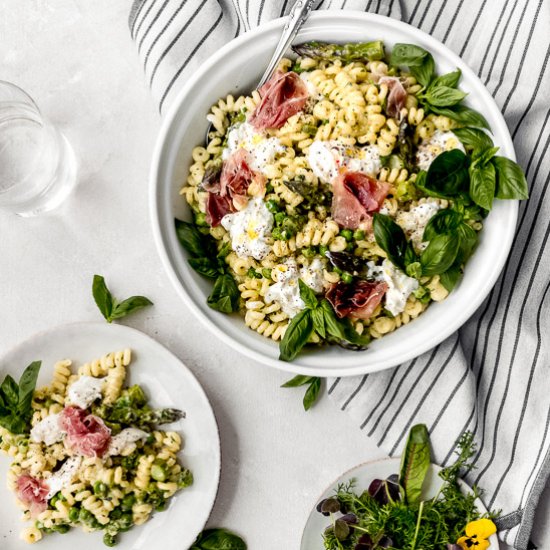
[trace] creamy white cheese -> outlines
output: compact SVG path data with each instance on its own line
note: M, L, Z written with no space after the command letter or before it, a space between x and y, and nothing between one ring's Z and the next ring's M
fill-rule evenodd
M389 260L384 259L382 266L377 266L372 262L367 263L369 276L377 280L386 282L388 286L388 290L385 294L385 308L394 316L404 311L407 300L411 293L418 289L419 284L417 280L408 276L392 264Z
M317 101L323 99L324 95L320 92L316 86L310 79L310 72L303 72L299 74L301 80L305 83L309 97L309 98Z
M314 258L309 265L300 267L300 277L305 284L311 288L317 295L323 291L323 284L324 280L323 275L324 265L320 258Z
M308 155L308 162L313 173L322 181L326 183L331 183L339 174L342 168L346 168L351 171L358 171L372 176L376 176L381 168L380 154L377 146L373 145L362 147L358 147L345 145L336 140L328 141L314 140L309 148Z
M428 201L412 208L408 211L400 211L397 215L396 220L408 236L417 251L421 251L425 249L427 245L423 240L423 236L426 226L430 220L438 211L441 207L437 201L428 199Z
M300 295L298 279L300 278L298 267L294 259L288 259L285 263L279 265L274 268L275 277L277 282L270 286L265 296L266 303L270 303L274 301L280 304L283 312L291 319L298 313L306 307Z
M48 500L61 490L71 484L73 477L77 474L83 457L77 456L73 456L68 458L57 472L53 473L51 477L46 480L49 488L49 491L46 497Z
M250 123L244 122L230 130L227 137L227 145L222 152L222 159L226 159L239 149L244 149L249 153L248 160L250 167L255 171L263 173L267 165L272 164L278 154L284 153L285 148L277 137L269 137L264 133L256 131Z
M96 399L101 398L101 391L104 381L104 379L83 375L69 387L68 398L70 403L84 409L89 407Z
M221 223L224 228L229 231L232 241L232 249L241 257L246 257L251 256L256 259L260 260L267 256L271 250L271 245L266 241L270 236L274 221L273 215L267 208L264 202L261 198L250 199L245 209L235 213L228 214L222 218Z
M111 438L108 448L104 456L113 456L122 454L129 447L141 440L146 440L149 435L147 432L136 428L126 428Z
M47 445L52 445L62 440L66 433L60 426L59 422L60 414L58 413L49 415L33 427L30 432L30 436L33 441L38 443L43 442Z
M455 134L451 131L443 132L437 129L430 138L430 139L420 144L417 151L417 165L422 170L428 170L431 164L440 153L454 149L458 149L465 153L464 146Z

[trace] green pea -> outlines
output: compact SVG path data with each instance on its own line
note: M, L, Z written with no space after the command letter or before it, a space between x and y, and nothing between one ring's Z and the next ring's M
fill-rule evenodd
M116 534L106 533L105 533L103 537L103 542L106 546L111 547L115 546L117 543L117 538Z
M282 240L282 233L280 228L276 227L272 230L272 236L274 240Z
M261 274L252 267L250 268L249 268L247 272L247 276L251 278L261 278Z
M121 509L125 511L129 511L132 510L133 505L135 504L136 500L135 496L133 494L129 494L124 497L121 504Z
M351 241L353 237L353 232L349 229L343 229L340 231L340 235L346 239L346 241Z
M156 481L164 482L167 477L166 467L163 461L155 461L152 466L151 471L151 477Z
M262 274L264 278L269 279L273 278L272 277L272 270L269 268L263 268L262 270Z
M351 252L355 249L355 245L353 241L351 242L349 242L346 247L346 251Z
M120 506L121 507L117 507L112 510L109 515L109 518L113 520L119 520L122 515L122 507Z
M192 485L193 481L193 475L191 471L187 469L183 469L179 474L177 483L179 488L184 488L189 486Z
M303 255L307 258L309 259L313 258L316 254L316 249L313 247L307 247L302 250Z
M132 513L127 512L129 513L123 513L121 517L118 521L118 525L120 526L120 530L127 530L132 527L133 523L133 517Z
M352 275L348 272L343 272L341 276L341 281L347 284L351 284L353 281L353 275Z
M57 493L50 499L49 503L54 509L57 502L59 499L59 493Z
M317 128L315 125L305 124L302 127L302 132L304 132L310 135L315 136L317 132Z
M292 236L292 232L287 229L283 229L281 232L282 241L283 240L288 241Z
M71 507L69 511L69 515L68 516L70 521L73 522L77 522L79 518L79 512L80 512L79 508L75 507Z
M276 224L279 225L283 223L283 222L287 217L286 213L282 212L277 212L274 217Z
M165 499L160 499L156 506L155 505L155 510L159 512L166 510L167 506L167 503Z
M353 238L357 241L364 240L365 236L365 231L363 230L357 229L353 234Z
M270 200L266 201L266 207L271 213L275 214L279 212L280 212L280 207L278 203L274 200Z
M108 486L104 483L100 481L98 481L94 484L93 488L95 496L106 496L108 491Z
M66 524L59 524L61 525L54 526L52 529L52 531L57 532L61 534L65 534L66 533L70 530L70 526Z
M93 515L87 510L83 508L81 508L79 512L79 520L84 523L88 523L89 522L93 519Z
M326 255L328 251L328 247L324 245L320 245L319 248L319 252L322 256L326 256Z

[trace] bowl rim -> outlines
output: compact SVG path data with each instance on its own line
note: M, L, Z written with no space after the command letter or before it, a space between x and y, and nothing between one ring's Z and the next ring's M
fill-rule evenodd
M210 56L183 86L170 105L162 123L154 146L149 177L150 181L150 215L155 245L165 271L180 297L193 313L205 326L223 342L247 357L268 366L296 374L330 377L342 377L362 375L398 366L417 357L434 348L458 330L475 312L486 298L498 279L508 257L516 232L519 207L519 201L506 201L510 209L508 215L510 231L503 232L498 253L488 277L481 281L476 299L456 313L451 323L407 350L400 352L398 360L393 359L394 355L373 364L367 358L352 365L318 367L274 359L254 350L235 340L207 316L180 283L177 272L171 261L164 241L161 223L159 193L161 178L161 160L170 147L168 138L184 99L196 82L222 59L236 49L259 36L284 25L287 20L283 17L268 22L231 40ZM495 115L499 120L499 133L512 160L516 160L514 146L506 123L499 107L481 80L465 62L444 44L429 34L407 23L382 15L354 10L327 11L312 12L308 20L312 22L334 22L339 19L355 18L367 23L384 22L399 30L413 33L436 50L443 49L447 60L461 67L462 71L481 85L481 96L496 107Z

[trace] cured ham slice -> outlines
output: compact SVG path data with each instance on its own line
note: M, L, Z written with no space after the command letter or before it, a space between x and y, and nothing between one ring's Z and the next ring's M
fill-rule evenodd
M16 481L16 494L18 498L24 505L28 507L33 517L38 515L47 509L47 496L49 492L49 487L45 481L33 477L27 474L22 474Z
M386 112L388 116L401 120L401 110L406 107L407 92L399 78L395 77L386 77L379 78L379 84L386 84L389 90L389 94L387 98Z
M265 189L266 181L263 175L251 169L248 162L248 152L244 149L239 149L223 162L219 183L209 182L209 193L206 206L207 216L207 222L214 227L218 226L225 215L243 209L248 201L248 189L253 183L257 193Z
M250 117L249 122L255 129L281 128L290 117L303 110L308 98L308 94L307 87L303 80L294 72L287 72L277 71L270 80L259 89L262 100Z
M342 227L349 229L356 229L364 222L371 223L371 217L370 213L377 212L381 206L390 189L389 184L377 180L360 172L347 171L339 175L333 184L333 195L331 213L334 220Z
M347 284L340 282L331 285L326 294L326 297L333 307L339 318L350 317L364 320L369 318L380 303L389 286L384 282L370 282L363 280L356 280L351 284Z
M92 414L88 414L85 410L78 407L66 407L61 414L60 419L60 425L67 433L66 442L73 451L80 455L91 457L102 456L108 448L111 437L111 431L104 423L102 419Z

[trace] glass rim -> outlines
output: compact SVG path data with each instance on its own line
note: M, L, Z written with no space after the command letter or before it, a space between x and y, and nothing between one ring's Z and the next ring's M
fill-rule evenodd
M23 94L37 111L41 114L40 110L33 98L22 88L18 85L8 81L1 79L0 80L0 86L3 85L14 88Z

